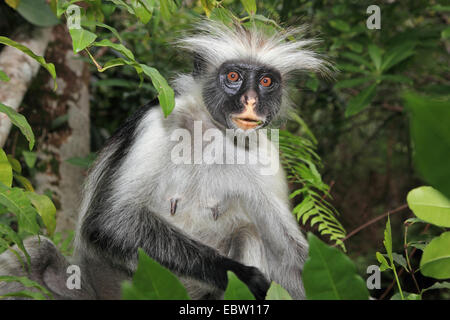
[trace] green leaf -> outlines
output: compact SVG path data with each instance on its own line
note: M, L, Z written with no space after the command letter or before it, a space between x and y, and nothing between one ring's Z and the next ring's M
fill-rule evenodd
M241 2L243 5L246 12L250 15L254 15L256 12L257 11L256 2L255 0L241 0Z
M403 291L403 293L405 300L421 300L421 295L419 294L411 293ZM401 294L398 292L392 296L390 300L403 300Z
M11 81L10 80L10 79L6 73L1 70L0 71L0 81L7 82Z
M450 39L450 27L448 27L442 31L441 34L441 38L444 39Z
M16 111L12 108L1 103L0 104L0 112L4 113L8 116L11 121L11 123L18 127L24 136L25 136L29 143L29 150L32 150L35 142L35 140L33 132L25 117Z
M12 167L3 149L0 149L0 182L9 187L11 187L12 183L13 174L12 169Z
M37 156L35 152L26 151L26 150L22 152L23 157L25 162L29 169L30 168L34 168L35 162L36 164Z
M357 53L362 53L363 51L363 46L359 43L351 41L350 41L346 43L347 44L345 45L353 51Z
M380 69L384 72L388 71L391 68L396 65L415 54L414 47L415 49L416 43L414 42L405 42L389 50L385 55L383 62Z
M376 79L378 79L382 81L394 82L401 83L405 83L411 85L413 84L413 80L411 78L401 75L381 75L381 76Z
M23 190L19 188L10 188L0 183L0 204L4 205L6 208L17 216L20 231L25 231L29 232L33 234L38 234L40 228L36 218L37 217L37 213L26 196Z
M7 4L14 9L16 9L18 6L20 2L20 0L5 0L6 4Z
M163 112L166 117L170 114L175 106L175 102L174 93L173 89L169 86L165 78L161 76L158 70L143 64L140 64L145 75L147 75L151 80L155 88L158 92L158 98L162 108Z
M92 45L99 47L108 47L120 52L121 53L126 57L129 59L134 61L135 58L134 57L133 53L123 45L121 44L114 43L107 39L104 39L98 42L94 42Z
M405 257L402 255L394 252L392 253L393 261L402 267L407 271L409 271Z
M350 52L342 52L340 55L345 58L354 62L358 63L363 66L365 66L371 70L373 70L373 65L362 57L363 56Z
M91 153L85 157L74 157L66 160L66 162L71 164L77 166L87 169L88 168L92 165L96 158L96 153Z
M384 238L383 243L390 261L390 264L393 265L392 245L392 234L390 220L390 218L389 215L386 223L386 227L384 233Z
M336 19L334 20L330 20L329 22L330 26L337 30L338 30L342 32L348 32L351 30L350 25L346 22L342 20Z
M154 5L155 4L152 5L149 1L145 0L132 0L131 4L134 10L135 14L138 18L143 24L147 24L150 20L152 16Z
M200 2L203 9L205 13L208 18L211 18L211 14L214 9L216 5L216 0L201 0Z
M413 242L408 243L408 246L410 246L418 249L422 251L424 250L427 244L428 243L422 242L417 242L411 241Z
M56 25L60 22L51 9L46 0L21 0L16 10L29 22L35 25L42 27L48 27Z
M343 253L336 248L328 246L311 233L308 233L309 251L309 256L305 263L302 275L307 299L312 300L366 300L370 297L364 280L357 274L355 264Z
M337 89L354 87L368 82L373 80L373 77L369 76L369 77L356 78L352 79L342 80L336 83L334 87L335 88Z
M177 7L173 0L160 0L160 8L161 14L163 18L164 19L168 21L173 13L175 12Z
M450 120L450 99L447 98L438 100L434 98L424 96L420 96L414 93L407 93L403 95L405 106L410 115L410 126L411 136L414 148L414 163L417 170L428 183L441 192L448 198L450 198L450 167L445 159L450 159Z
M56 78L55 66L51 63L47 63L44 58L33 53L29 48L6 37L0 36L0 43L3 44L13 47L21 51L29 56L35 60L43 67L48 71L54 80L54 89L55 91L57 87Z
M420 187L409 191L407 198L408 206L413 211L416 216L425 221L441 227L450 227L450 200L435 189L431 187Z
M41 217L48 232L49 236L52 236L55 230L56 226L56 209L53 203L46 195L42 195L31 192L25 192L25 194L34 206Z
M380 70L382 61L382 50L377 46L373 44L370 44L368 47L368 51L376 70Z
M35 192L34 191L34 189L31 183L28 179L23 176L19 175L15 173L14 174L13 176L16 181L17 182L27 191Z
M368 106L374 97L376 93L377 85L378 84L374 83L360 92L358 95L354 97L349 100L347 108L345 112L345 117L349 117L356 114L360 112Z
M91 32L81 28L79 29L70 29L69 31L72 39L73 49L74 53L77 53L83 50L89 46L94 42L97 37L97 35Z
M428 291L428 290L441 289L450 289L450 282L436 282L431 286L427 288L423 289L422 288L422 293Z
M316 92L319 87L320 82L319 81L318 79L314 77L310 77L305 84L307 88L311 89L312 91Z
M24 245L22 240L18 234L8 226L0 223L0 234L6 235L0 238L5 238L5 237L16 244L18 248L22 251L25 256L27 260L27 263L30 264L31 262L30 257Z
M22 168L20 162L11 155L7 155L8 160L10 163L14 172L19 173L23 172L22 171Z
M4 281L5 282L18 282L22 284L24 286L28 288L33 288L37 289L48 296L49 298L53 299L51 292L44 287L38 283L26 277L10 276L0 275L0 282Z
M224 295L224 299L227 300L255 300L254 296L253 295L246 285L240 280L237 277L233 272L229 271L227 272L228 278L228 285Z
M135 15L134 9L128 4L127 5L126 1L120 0L106 0L112 2L117 5L126 9L130 14Z
M420 263L420 270L423 275L437 279L445 279L450 278L450 231L442 233L439 237L434 238L426 247L423 252Z
M126 300L188 300L189 297L186 290L175 275L155 261L146 255L142 249L139 249L138 253L139 257L138 263L138 267L133 277L132 283L127 281L122 284L122 298Z
M286 290L280 285L272 281L271 285L267 293L265 300L292 300L292 298Z
M226 25L231 26L232 26L233 22L233 18L231 12L225 8L217 7L212 10L210 16L208 17L212 20L219 21Z
M13 292L2 295L0 295L0 299L3 299L11 297L16 297L30 299L30 298L36 300L46 300L46 298L42 293L38 292L24 290L22 291Z
M378 261L380 264L380 271L384 271L391 268L389 264L384 256L384 255L379 252L376 252L376 257Z

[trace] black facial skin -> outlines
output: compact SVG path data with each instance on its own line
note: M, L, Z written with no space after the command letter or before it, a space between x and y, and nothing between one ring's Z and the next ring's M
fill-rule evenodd
M232 116L243 112L245 108L241 100L241 97L252 90L257 94L257 103L254 109L257 115L264 119L264 123L259 128L268 125L278 112L281 104L282 88L282 81L280 73L276 70L261 64L249 61L227 61L221 65L206 83L203 92L203 97L205 104L213 119L222 125L226 128L235 129L236 127L232 120ZM269 77L271 80L271 85L265 88L260 82L263 77ZM230 81L227 76L231 72L236 72L239 76L238 81Z

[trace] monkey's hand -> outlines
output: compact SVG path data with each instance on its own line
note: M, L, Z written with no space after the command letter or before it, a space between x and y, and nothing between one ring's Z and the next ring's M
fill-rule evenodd
M264 300L266 296L268 290L270 286L270 283L263 273L256 267L246 266L236 261L229 259L228 258L225 264L227 270L234 272L238 278L246 284L250 290L257 300Z

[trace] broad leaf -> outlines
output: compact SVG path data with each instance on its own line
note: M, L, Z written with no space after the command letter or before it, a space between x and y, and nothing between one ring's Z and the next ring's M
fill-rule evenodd
M38 283L34 281L33 281L26 277L10 276L0 275L0 283L1 281L8 282L18 282L22 284L24 286L28 288L33 288L37 289L48 296L48 297L52 299L53 297L50 291ZM34 297L33 292L31 292L31 296ZM17 296L14 293L10 296Z
M70 29L69 31L72 39L73 49L74 53L78 53L83 50L89 46L94 42L97 37L97 35L87 30L80 28L78 29Z
M425 221L441 227L450 227L450 200L435 189L431 187L420 187L409 191L407 198L408 206L413 211L416 216Z
M1 70L0 71L0 81L6 82L10 81L10 79L6 73Z
M329 22L330 26L342 32L349 32L351 28L350 29L350 25L346 22L342 20L337 19L335 20L330 20Z
M374 83L360 92L357 96L354 97L349 100L347 108L345 112L345 117L349 117L356 114L360 112L368 106L376 94L377 84Z
M292 298L286 290L280 285L272 281L271 285L267 293L265 300L292 300Z
M10 212L14 213L17 217L20 231L25 231L29 232L33 234L38 234L40 228L37 222L37 213L26 196L23 190L19 188L10 188L0 183L0 204L4 205Z
M52 236L55 230L56 226L56 209L52 201L45 195L40 195L33 192L25 192L25 194L34 206L41 217L45 225L48 232L49 236Z
M427 288L423 289L422 288L422 293L428 291L428 290L441 289L450 289L450 282L436 282L431 286Z
M60 22L51 9L46 0L20 0L19 4L16 9L27 21L35 25L42 27L48 27L56 25Z
M109 47L121 53L127 58L134 61L134 56L132 52L123 45L121 44L114 43L107 39L104 39L98 42L94 42L92 45L100 47Z
M4 113L8 116L11 121L11 123L18 127L24 136L25 136L29 143L29 149L32 150L35 142L35 140L33 132L25 117L16 111L12 108L1 103L0 104L0 112Z
M3 44L13 47L21 51L29 56L35 60L43 67L48 71L54 80L54 89L55 91L57 87L56 78L55 66L51 63L47 63L44 58L33 53L30 49L25 46L6 37L0 36L0 43Z
M241 0L241 2L243 5L245 10L249 15L253 15L255 14L257 9L256 5L256 1L254 0Z
M450 231L442 233L439 237L434 238L426 247L423 252L420 263L420 270L423 275L434 278L439 279L446 279L450 278Z
M414 42L407 42L399 45L393 48L387 52L384 58L383 62L380 69L384 72L388 71L391 68L396 65L415 54L414 47L415 49L416 43Z
M23 151L22 154L24 158L25 162L29 168L33 168L36 162L37 158L37 156L35 152Z
M140 64L145 75L147 75L151 80L155 88L158 92L158 98L164 114L167 117L172 111L175 105L174 92L172 88L168 84L165 78L161 76L158 70L143 64Z
M368 48L368 51L376 70L380 70L381 69L382 57L382 50L377 46L373 44L370 44Z
M305 263L302 275L307 299L314 300L343 300L352 299L367 300L369 296L365 281L357 274L355 265L346 255L336 248L328 246L311 233L308 234L309 248L309 257Z
M11 187L12 183L13 174L12 169L12 167L3 149L0 149L0 182L9 187Z
M437 100L430 97L422 96L412 93L404 94L405 106L410 114L410 128L414 149L414 163L417 170L428 183L441 192L448 198L450 198L450 167L445 159L450 159L450 99Z
M227 272L228 278L228 284L224 297L225 300L255 300L254 296L253 295L246 285L240 280L237 277L233 272L229 271Z
M132 282L125 281L122 285L122 298L126 300L185 300L189 299L187 292L176 276L167 269L146 255L142 249L139 249L138 256L139 254L138 267L134 275Z
M358 78L343 80L337 82L334 87L337 89L354 87L368 82L373 80L373 77L369 76L371 77L366 77Z

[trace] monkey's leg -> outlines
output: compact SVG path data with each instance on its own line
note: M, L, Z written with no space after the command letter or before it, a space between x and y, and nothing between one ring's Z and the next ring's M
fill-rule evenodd
M142 208L139 212L128 212L122 211L120 217L114 216L108 218L112 223L106 224L102 222L103 217L94 217L84 220L82 229L85 239L89 239L97 248L106 253L105 257L120 257L124 261L129 261L128 266L131 270L136 268L138 248L143 248L148 255L182 278L190 278L203 282L221 290L225 290L228 281L227 276L227 270L233 271L243 282L247 284L257 299L263 299L269 286L269 282L259 270L253 267L249 267L222 255L216 250L191 238L175 227L169 224L148 210ZM123 230L133 231L124 233ZM119 219L117 222L110 220Z
M283 286L290 294L295 299L304 299L305 297L301 275L304 263L308 254L308 245L306 240L303 236L296 221L291 212L287 201L281 199L272 193L262 194L258 197L259 201L252 201L256 206L252 207L248 206L249 215L254 222L263 243L270 279Z
M218 250L224 255L247 266L257 267L268 279L268 268L265 257L264 247L255 227L249 224L238 228L226 239L219 245ZM223 298L224 291L207 285L198 281L194 281L186 279L181 279L193 299L198 299L217 300Z
M27 277L48 289L52 294L54 299L95 299L95 294L89 283L86 283L81 274L80 281L80 287L77 288L66 284L71 274L69 271L70 262L64 257L50 240L42 236L39 237L35 236L29 238L24 241L24 245L30 257L30 263L29 268L25 269L17 256L10 251L6 251L0 255L0 275ZM2 282L0 284L0 295L26 290L35 292L40 290L33 288L26 288L19 282ZM24 255L16 245L11 248L20 254L23 263L27 261ZM16 299L16 297L11 297L11 299Z
M268 265L267 264L264 246L255 226L248 224L240 227L233 232L227 240L228 244L227 253L226 255L232 259L240 262L246 265L256 267L268 277L269 273Z

